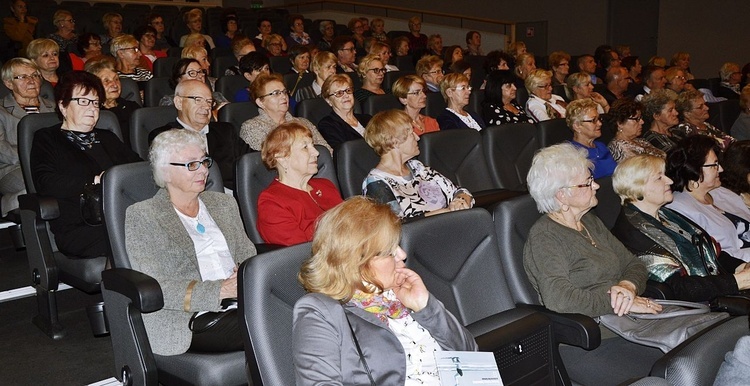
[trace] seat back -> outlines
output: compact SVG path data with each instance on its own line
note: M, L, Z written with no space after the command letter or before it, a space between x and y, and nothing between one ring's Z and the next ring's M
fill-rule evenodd
M289 57L283 56L276 57L276 56L269 57L270 67L273 73L285 74L291 71L292 64L290 63Z
M217 78L222 77L227 69L232 66L237 65L237 60L230 52L230 56L218 56L212 61L211 66L211 76ZM215 51L219 48L215 48L213 51ZM214 53L212 52L212 56Z
M323 98L318 97L316 98L306 99L298 102L296 109L296 116L307 119L317 126L321 119L327 115L332 111L332 107L328 105Z
M154 77L170 77L174 66L180 58L178 54L178 57L170 56L156 59L153 64L153 73Z
M547 147L551 145L563 142L567 140L572 140L572 132L567 125L564 118L557 118L539 122L536 123L537 131L537 138L540 148Z
M413 55L407 55L405 56L395 56L395 65L402 71L415 71L415 63ZM393 32L400 32L398 31L389 31L389 34Z
M362 185L365 179L371 170L376 167L379 162L380 158L370 146L362 139L343 142L334 155L340 189L343 199L362 194Z
M598 216L608 229L612 229L622 208L621 204L621 200L618 194L614 192L612 181L612 176L597 178L596 183L600 186L596 193L598 203L593 212Z
M403 76L414 73L414 71L403 70L399 68L399 71L392 71L386 72L382 86L385 89L391 89L396 80Z
M103 176L102 181L103 215L112 250L113 268L131 268L125 245L125 216L127 208L136 203L153 197L160 188L154 183L150 162L145 161L141 162L112 166ZM206 185L206 190L210 191L223 192L223 184L218 164L214 163L209 170L209 175Z
M257 116L258 114L258 108L254 101L249 102L238 102L230 103L222 107L218 112L218 121L223 122L227 122L233 125L238 136L242 125L246 121Z
M146 82L144 93L144 106L149 107L154 107L159 106L159 103L163 96L175 95L175 89L171 87L169 83L170 79L169 77L154 77Z
M268 170L263 163L260 152L252 152L242 156L237 165L237 174L236 189L238 202L246 233L252 242L258 244L265 243L257 229L258 215L258 198L262 191L266 189L277 176L276 170ZM338 183L332 157L327 149L321 145L315 145L320 154L317 159L318 169L317 178L325 178L329 180L337 187Z
M517 123L488 127L481 131L482 144L486 158L488 168L495 186L505 189L514 190L526 190L526 177L530 168L533 157L539 147L536 137L536 128L533 124L525 123Z
M479 87L475 87L473 91L471 92L470 97L469 103L466 108L468 112L469 111L475 112L481 115L482 113L482 105L485 99L485 94L483 90L479 90Z
M709 111L709 122L725 133L729 134L732 126L739 116L741 110L739 104L739 100L727 100L719 102L713 103L708 103Z
M463 325L468 326L477 321L515 307L514 300L504 278L504 270L498 249L491 216L485 209L476 208L423 218L404 224L402 228L401 246L407 254L406 265L419 274L431 294L442 301L448 310L456 316Z
M397 97L392 94L384 94L382 95L373 95L369 97L362 103L362 107L363 113L373 116L377 113L383 111L393 109L403 109L403 105L402 105Z
M306 293L297 280L301 263L312 254L310 242L263 253L247 260L240 267L238 277L238 287L240 326L243 336L247 362L250 367L251 385L295 385L295 379L292 348L292 325L294 304Z
M34 135L37 130L52 126L60 122L56 113L42 113L38 114L30 114L23 117L19 122L17 127L18 149L18 153L27 193L32 194L36 193L34 182L32 176L30 161L31 155L31 151ZM95 127L99 129L109 130L116 134L118 138L122 139L119 123L116 116L111 111L100 111L99 120Z
M525 304L540 304L539 296L527 277L523 264L523 251L525 243L531 228L541 216L531 195L526 194L501 202L495 207L492 215L499 248L502 265L505 269L507 282L515 302Z
M427 92L427 99L425 108L422 109L421 113L431 117L436 118L444 111L447 106L445 100L440 92Z
M523 87L519 87L521 88L517 88L517 93L516 100L519 105L525 107L527 102L529 98L528 90Z
M302 88L310 86L315 80L315 74L310 72L311 73L304 73L301 78L298 73L293 73L285 74L283 77L284 84L285 86L292 96L296 93L296 91Z
M420 152L419 159L426 165L439 172L456 184L467 189L472 192L477 192L497 188L493 183L492 178L487 167L481 140L481 134L474 129L459 129L434 132L425 134L420 137L419 146Z
M235 94L240 90L248 86L248 81L241 75L232 75L228 76L222 76L218 78L215 85L216 91L221 93L226 98L231 102L234 102ZM250 102L255 102L251 100ZM257 106L256 109L257 112Z
M137 82L132 79L128 78L120 78L121 88L121 97L124 99L135 102L140 106L142 106L143 102L141 99L140 91Z
M148 150L149 146L148 137L149 133L153 130L174 121L177 116L177 109L173 106L160 106L158 107L145 107L135 110L131 116L130 121L130 125L131 145L136 153L143 159L148 159Z

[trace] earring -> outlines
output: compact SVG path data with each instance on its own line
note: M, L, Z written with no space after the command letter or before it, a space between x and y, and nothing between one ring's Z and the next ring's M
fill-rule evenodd
M643 201L644 199L645 198L641 195L639 195L636 197L637 201Z
M570 210L570 207L566 204L562 204L561 206L561 210L562 212L566 212Z

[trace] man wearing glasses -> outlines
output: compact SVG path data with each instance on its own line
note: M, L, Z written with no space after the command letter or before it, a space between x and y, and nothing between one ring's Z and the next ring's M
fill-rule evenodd
M10 60L3 65L1 73L3 82L11 92L2 99L3 107L0 111L0 193L2 197L0 201L0 209L4 218L9 211L18 207L17 197L26 192L17 152L17 125L21 118L30 113L55 112L55 103L40 96L42 78L35 63L28 59L16 57Z
M240 157L249 151L248 146L239 137L230 123L222 122L211 122L212 110L216 102L212 96L212 92L206 84L197 80L185 80L177 85L174 98L174 105L177 110L177 116L175 121L151 131L149 135L149 143L160 133L174 128L196 130L207 138L209 155L218 165L222 175L225 189L233 190L235 185L235 166Z
M354 41L349 36L339 36L333 40L331 45L333 53L337 55L338 63L337 73L343 73L356 72L357 66L355 63L357 50L356 50Z

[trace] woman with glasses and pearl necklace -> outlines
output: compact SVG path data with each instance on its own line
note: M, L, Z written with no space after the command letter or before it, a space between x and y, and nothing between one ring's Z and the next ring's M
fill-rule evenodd
M204 191L213 160L207 156L207 143L204 136L193 130L171 129L156 136L151 145L149 155L154 181L161 189L150 199L136 203L127 209L125 217L125 237L126 249L133 268L158 280L164 295L164 306L161 310L142 316L153 353L161 355L177 355L187 351L200 352L224 352L244 350L236 308L227 307L226 303L237 297L237 268L242 262L256 254L256 249L244 231L237 204L232 196L220 192ZM212 326L207 322L217 320Z
M67 255L82 258L94 258L111 254L106 231L103 226L89 226L81 215L80 198L86 184L99 184L103 172L114 165L140 161L139 157L112 132L94 128L99 118L100 107L107 98L101 82L95 75L80 71L73 71L63 75L55 90L55 99L63 122L35 133L31 150L31 168L33 180L39 194L57 199L60 213L59 217L50 223L58 249Z
M624 246L590 210L598 203L596 192L599 187L591 175L592 164L585 151L566 142L541 149L534 157L527 178L528 187L539 211L543 214L531 228L524 249L524 268L543 305L553 311L565 313L579 313L592 317L610 314L646 313L655 314L661 311L661 306L646 298L637 295L645 289L648 273L645 265ZM628 379L647 376L654 362L663 355L661 350L632 343L603 328L600 348L589 351L574 346L560 345L560 354L571 379L582 384L612 385L621 383ZM590 371L592 365L598 368L615 368L619 370L605 373Z
M250 93L258 108L259 115L246 121L241 125L240 136L253 150L260 151L268 133L281 124L288 122L297 122L310 130L314 143L325 146L332 153L332 149L312 122L304 118L293 117L289 112L289 95L280 74L259 74L250 87Z

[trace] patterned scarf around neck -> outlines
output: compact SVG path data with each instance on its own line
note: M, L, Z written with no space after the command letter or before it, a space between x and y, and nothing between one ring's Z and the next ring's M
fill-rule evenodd
M79 147L81 151L92 148L94 144L100 143L96 138L96 134L94 131L88 132L75 132L70 130L62 129L62 130L66 135L67 139L75 145Z
M408 308L403 305L396 297L393 291L389 290L379 294L365 292L357 290L353 295L349 303L357 307L373 314L388 325L388 319L400 319L408 316L409 312Z

